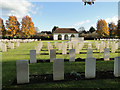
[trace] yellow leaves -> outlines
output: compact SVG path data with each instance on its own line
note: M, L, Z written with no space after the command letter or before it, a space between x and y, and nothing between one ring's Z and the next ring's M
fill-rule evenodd
M15 16L9 16L8 20L6 20L6 26L8 30L7 29L8 34L12 37L16 35L21 34L28 36L31 36L35 34L35 32L34 23L33 23L31 18L28 16L23 17L22 20L22 27L20 32L19 28L20 24L17 20L17 17ZM3 21L0 17L0 27L3 27L1 28L0 28L0 32L1 30L3 34L6 34L6 30L3 24Z
M4 19L0 18L0 34L3 36L7 35L6 34L6 30L4 25L3 20Z
M15 36L14 35L18 34L19 30L19 25L20 25L18 21L17 20L16 16L9 16L9 18L6 22L6 25L8 29L8 33L9 32L11 37Z
M30 35L28 36L32 35L36 34L34 33L35 31L34 27L34 23L33 23L31 18L29 16L25 16L22 20L22 28L21 29L23 33L27 36Z
M101 36L109 35L109 29L105 20L100 19L99 21L98 19L97 26L97 30L98 34L103 35Z

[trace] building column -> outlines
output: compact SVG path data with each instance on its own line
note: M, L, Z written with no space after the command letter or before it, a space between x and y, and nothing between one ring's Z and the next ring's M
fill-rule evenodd
M62 40L64 40L64 34L62 34Z
M71 38L70 39L71 35L72 34L68 34L68 40L72 39Z
M56 34L53 35L54 40L58 40L58 35Z

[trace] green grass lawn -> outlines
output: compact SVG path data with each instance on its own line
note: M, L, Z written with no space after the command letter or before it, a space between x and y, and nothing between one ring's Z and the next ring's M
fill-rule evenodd
M8 49L8 52L2 52L2 83L3 88L120 88L120 78L104 78L98 79L82 80L77 80L63 81L57 82L49 81L32 84L17 85L13 84L16 78L16 61L19 60L29 60L30 58L29 54L29 50L31 50L35 49L35 45L36 47L39 42L32 42L30 43L20 43L20 47L15 47L15 49ZM30 75L39 75L48 74L52 74L53 68L52 70L53 64L54 63L45 62L44 63L30 64L29 63L30 69ZM69 63L71 62L65 62L65 73L78 72L85 72L85 62L83 61L79 61L81 62L75 62ZM112 61L97 61L96 63L96 67L97 71L113 71L114 69L114 60L110 60ZM49 60L50 58L50 56L48 54L47 47L47 43L48 41L42 41L43 43L43 47L41 52L40 50L41 55L37 55L37 60ZM84 52L87 52L87 44L85 44L83 48L83 50L79 51L83 54L76 54L76 55L75 59L80 58L85 59L87 54ZM94 43L93 46L93 57L97 58L95 59L103 58L104 53L94 53L100 51L96 50ZM115 58L113 57L119 56L120 49L119 49L115 52L117 53L112 53L110 54L110 58ZM68 60L69 59L69 55L63 55L57 54L56 58L63 58ZM54 45L54 41L49 41L50 42ZM61 53L62 52L57 50L57 53ZM42 55L45 53L46 53L46 55ZM57 41L60 42L62 41ZM85 53L82 53L83 52Z

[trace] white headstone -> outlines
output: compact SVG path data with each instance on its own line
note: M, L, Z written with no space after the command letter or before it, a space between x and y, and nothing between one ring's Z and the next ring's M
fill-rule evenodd
M96 74L96 59L94 58L86 58L85 63L85 78L89 78L87 79L91 78L95 78Z
M91 43L89 44L88 45L88 49L92 49L92 47Z
M115 57L114 64L114 76L116 77L120 77L120 57Z
M40 47L38 46L35 47L36 53L36 54L40 54Z
M115 43L116 42L111 42L111 52L114 53L115 53L115 48L116 50Z
M69 42L69 49L72 49L72 44L73 43Z
M29 65L28 60L19 60L16 62L17 70L17 84L20 84L29 83Z
M105 48L104 51L104 61L108 61L110 57L110 49L109 48Z
M81 43L77 46L79 47L79 51L82 50L82 49L84 45L84 43Z
M36 59L36 50L30 50L30 63L36 63L37 62Z
M16 47L19 47L20 43L18 41L16 44Z
M93 50L91 49L87 49L87 58L93 58Z
M101 41L100 48L99 49L100 53L104 52L104 47L102 42Z
M7 52L7 48L6 44L2 44L2 50L3 52Z
M53 80L64 80L64 59L55 59L53 63Z
M67 54L67 48L65 44L63 44L62 47L62 53L63 55Z
M69 61L75 61L75 49L70 49L69 52Z
M53 60L56 59L56 50L52 49L50 51L50 62L51 62L55 61Z
M109 48L109 41L107 41L106 48Z
M11 49L14 49L14 43L11 43Z

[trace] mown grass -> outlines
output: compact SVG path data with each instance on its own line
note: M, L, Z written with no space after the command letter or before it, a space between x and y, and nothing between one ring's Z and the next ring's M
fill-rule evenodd
M33 84L17 85L13 85L13 83L16 78L16 61L19 60L28 60L30 59L29 54L29 50L31 50L35 49L35 46L40 42L34 42L30 43L22 43L21 42L20 47L15 47L15 49L8 49L8 52L2 52L2 78L3 88L120 88L120 78L108 79L101 79L83 80L77 80L79 81L74 80L65 82L59 81L61 82L46 82ZM52 74L53 70L53 63L45 62L44 63L40 63L32 64L29 65L30 69L30 75L39 75L48 74ZM85 72L85 62L83 61L79 61L81 62L75 62L69 63L71 62L65 62L65 73L76 72ZM113 71L114 67L114 60L110 60L112 61L97 61L96 64L96 70L99 71ZM41 55L37 55L37 60L49 60L50 58L49 54L46 53L48 53L47 48L47 43L48 41L42 41L43 43L43 47L41 52ZM85 44L83 48L84 49L79 52L83 52L85 53L83 54L76 54L76 55L75 59L80 58L85 59L87 54L85 52L87 52L87 44ZM103 58L104 53L95 53L100 51L96 50L94 43L93 46L93 57L97 58L95 59ZM112 53L110 54L110 58L115 58L113 57L119 56L120 49L119 49L115 52L117 53ZM55 57L60 58L69 59L69 55L63 55L57 54L57 56ZM54 45L54 41L49 41L50 42ZM57 53L61 53L62 52L57 50ZM48 55L43 55L45 53ZM57 41L60 42L62 41Z

